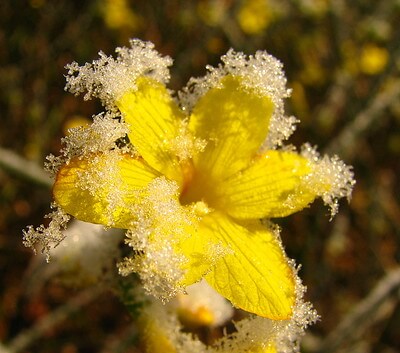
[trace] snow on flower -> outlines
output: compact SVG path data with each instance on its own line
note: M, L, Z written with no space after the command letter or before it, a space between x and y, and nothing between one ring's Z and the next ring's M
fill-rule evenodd
M281 63L261 50L251 57L231 50L223 57L220 67L208 67L208 73L202 78L191 79L186 87L175 96L166 88L172 59L160 55L151 43L132 39L130 48L117 48L117 59L100 52L99 59L83 66L73 63L68 66L67 89L75 94L85 93L85 99L98 97L108 112L95 118L92 126L73 131L65 138L60 157L49 156L49 164L55 175L53 195L60 212L84 221L127 230L125 241L134 251L119 264L120 274L138 273L147 292L166 301L190 285L203 279L236 307L270 320L285 320L295 317L298 293L298 276L295 268L284 252L277 228L269 219L287 216L305 208L319 196L331 207L333 215L337 210L337 200L342 197L349 198L354 184L352 170L336 157L320 156L311 145L305 144L299 152L282 144L295 130L296 118L285 116L283 101L289 94ZM49 248L43 237L47 237L56 244L58 238L42 226L36 230L31 227L25 232L25 241L29 246L39 241ZM52 225L53 233L57 233L55 216Z

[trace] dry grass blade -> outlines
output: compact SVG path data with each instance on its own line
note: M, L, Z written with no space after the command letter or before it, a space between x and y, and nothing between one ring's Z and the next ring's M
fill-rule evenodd
M381 279L371 293L354 308L342 321L328 336L319 346L314 353L330 353L338 351L342 344L346 342L350 342L359 335L366 331L372 325L382 318L382 310L387 314L386 305L389 303L390 307L395 307L389 302L393 301L398 301L399 297L400 281L400 269L390 271L383 279Z

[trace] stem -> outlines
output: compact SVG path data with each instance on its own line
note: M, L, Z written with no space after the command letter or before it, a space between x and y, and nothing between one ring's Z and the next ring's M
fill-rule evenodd
M318 348L313 353L329 353L337 351L340 346L345 342L351 341L356 335L364 332L372 325L382 318L382 312L386 314L388 305L394 309L394 305L390 305L392 301L398 302L400 283L400 268L387 273L378 283L369 295L356 306L353 311L347 314L334 331L330 333L326 339L322 341Z
M100 287L91 288L80 293L73 298L68 302L45 316L32 327L22 332L9 343L8 348L5 352L10 353L16 353L21 352L34 343L39 338L45 335L45 333L56 325L67 319L70 315L77 311L82 307L88 304L97 298L102 291Z
M391 104L397 101L400 95L400 86L398 80L388 85L378 94L375 97L369 106L363 111L358 114L353 121L346 126L343 130L328 146L325 152L330 153L334 152L349 160L358 152L357 143L358 140L383 113Z
M36 163L28 160L20 156L14 152L0 147L0 166L7 170L33 182L42 186L49 187L54 183L49 176L44 172L43 168L39 167Z

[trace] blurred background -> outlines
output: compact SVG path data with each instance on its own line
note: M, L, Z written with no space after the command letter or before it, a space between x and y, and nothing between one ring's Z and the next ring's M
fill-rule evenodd
M0 5L0 332L0 352L136 352L129 343L131 319L124 306L110 293L95 293L67 287L55 280L48 281L34 292L27 291L27 283L35 282L32 272L33 253L22 245L22 230L29 224L37 226L44 222L43 215L49 212L51 189L40 169L49 153L58 154L61 138L69 128L86 121L102 110L97 101L86 101L63 91L65 65L75 60L81 64L96 58L99 50L112 55L116 46L127 46L130 37L153 41L158 51L174 58L169 88L180 89L190 77L204 75L206 64L217 65L220 57L230 48L250 54L265 49L283 62L292 96L287 102L287 111L301 120L290 142L298 146L307 141L324 153L337 154L348 164L353 165L357 182L350 205L342 201L339 214L331 221L328 209L319 201L300 213L278 222L282 227L283 242L290 257L302 265L300 276L308 288L307 297L321 314L321 320L309 329L303 345L303 352L371 352L394 353L400 350L399 262L400 256L400 200L399 185L400 163L400 0L202 0L137 1L133 0L1 0ZM125 346L116 348L115 341L125 341ZM64 316L56 316L60 307Z

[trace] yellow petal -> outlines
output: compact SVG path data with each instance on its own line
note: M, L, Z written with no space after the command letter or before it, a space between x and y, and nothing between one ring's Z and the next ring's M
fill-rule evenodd
M119 108L125 120L130 126L129 138L140 154L150 166L170 178L180 182L180 175L177 158L171 151L169 145L178 135L181 122L183 118L183 114L173 100L165 86L151 79L143 77L137 80L137 90L126 93L117 103L118 108Z
M144 187L159 174L140 159L135 158L129 155L118 155L108 154L91 155L90 158L82 159L77 158L73 159L59 170L53 189L53 195L55 200L66 212L83 221L123 228L128 228L133 218L130 207L135 201L135 191Z
M225 181L217 191L218 195L214 196L215 207L223 210L235 218L260 218L283 217L298 211L304 208L318 196L316 192L311 192L309 188L306 188L303 180L311 171L310 161L294 152L269 151L256 159L250 167L234 175Z
M199 233L197 231L176 246L177 252L184 255L186 261L181 269L186 272L182 280L179 284L184 287L197 282L209 271L214 262L213 260L215 256L218 256L218 249L214 239L208 234Z
M199 222L194 221L190 229L186 228L187 234L179 239L175 246L176 252L184 256L186 260L181 269L186 272L185 273L184 277L180 283L180 285L185 287L197 282L210 270L211 266L215 263L217 258L223 255L223 250L212 232L202 232ZM192 207L192 211L197 217L201 217L211 212L203 202L199 202Z
M232 252L219 259L212 269L205 277L208 283L218 292L229 300L234 306L261 316L276 320L281 320L290 318L292 314L292 308L295 302L295 284L293 271L286 257L279 241L274 233L257 221L253 221L240 224L236 223L231 219L219 213L215 212L202 219L202 234L211 233L223 245L230 248Z
M214 180L221 180L246 167L261 145L267 135L270 118L274 109L273 104L268 97L262 97L243 87L238 77L228 76L221 80L222 88L211 88L197 103L190 118L189 127L196 137L208 141L204 151L195 158L195 165L202 172Z

